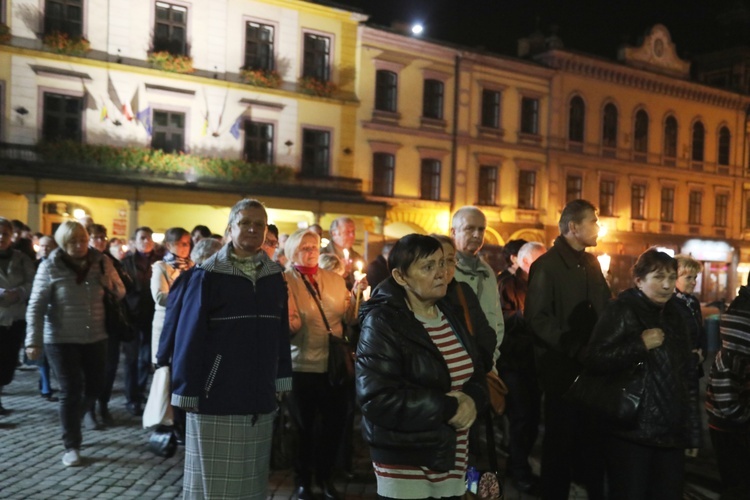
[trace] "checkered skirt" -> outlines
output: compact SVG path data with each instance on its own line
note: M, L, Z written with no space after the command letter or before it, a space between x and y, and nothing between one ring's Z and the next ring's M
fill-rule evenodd
M222 416L187 413L183 490L184 498L197 500L210 499L265 499L267 495L269 472L269 465L274 414L259 415L256 424L252 423L253 415L234 415Z

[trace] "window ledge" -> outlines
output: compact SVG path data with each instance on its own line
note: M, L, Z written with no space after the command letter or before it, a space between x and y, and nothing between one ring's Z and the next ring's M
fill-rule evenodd
M542 142L542 136L538 134L534 134L530 133L520 132L519 135L519 141L521 142L539 144Z
M446 120L442 119L431 118L425 117L421 117L420 120L421 126L427 128L435 128L444 129L447 125Z
M477 131L480 137L500 138L504 137L505 133L504 129L500 128L489 127L478 125L477 127Z
M374 109L372 115L372 122L391 123L398 123L401 118L401 113Z

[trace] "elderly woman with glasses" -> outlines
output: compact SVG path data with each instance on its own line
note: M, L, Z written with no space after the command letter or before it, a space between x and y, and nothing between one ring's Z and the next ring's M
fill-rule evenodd
M467 328L463 312L446 299L448 280L444 251L440 242L434 237L412 234L400 239L389 254L388 261L391 277L380 283L369 300L360 308L361 334L357 349L356 370L356 396L362 411L363 434L369 445L376 475L378 497L399 499L460 498L466 491L465 475L468 459L468 433L478 414L484 410L487 400L484 366L474 340Z
M329 332L340 338L345 334L347 322L354 318L353 301L343 278L334 272L319 268L320 238L317 233L308 229L301 229L290 235L285 244L285 252L291 261L285 274L289 288L292 314L290 318L293 373L293 387L290 402L293 414L300 431L299 455L296 462L297 495L301 500L313 498L311 488L313 471L326 499L342 498L333 485L332 471L345 429L348 399L351 392L351 385L331 385L328 378ZM319 416L322 424L316 433L316 421Z
M54 234L59 247L39 266L35 276L26 316L27 325L26 352L31 360L39 358L43 347L60 385L60 418L65 449L61 462L66 466L81 465L80 450L82 442L81 425L81 412L90 407L104 388L107 346L107 334L105 330L104 295L106 289L121 300L125 294L125 288L110 260L97 250L89 247L89 235L83 225L76 221L64 221ZM93 423L86 421L87 427L94 428Z

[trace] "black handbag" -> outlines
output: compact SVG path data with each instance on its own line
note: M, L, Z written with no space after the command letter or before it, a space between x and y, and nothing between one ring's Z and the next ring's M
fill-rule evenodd
M327 370L329 384L333 386L341 386L346 384L354 379L354 352L348 339L343 332L341 338L333 334L330 326L317 293L304 275L301 275L305 286L315 302L318 308L328 332L329 348Z
M564 397L583 406L616 424L627 426L634 424L644 394L646 375L646 364L640 361L637 365L617 372L609 373L599 373L584 369L566 393Z
M111 339L125 342L131 341L135 339L135 331L131 324L129 312L126 304L124 300L118 300L116 296L108 290L104 288L104 297L103 301L105 314L105 329L108 335ZM104 276L104 266L103 259L100 263L101 272Z
M160 425L152 433L149 438L148 446L151 451L158 456L166 458L170 458L175 455L177 447L177 439L172 426L168 426Z
M468 500L503 500L504 496L503 483L503 479L500 472L495 445L494 427L492 410L488 409L484 413L485 420L486 442L488 454L488 469L480 471L473 467L469 467L466 474L466 479L467 491L461 498Z

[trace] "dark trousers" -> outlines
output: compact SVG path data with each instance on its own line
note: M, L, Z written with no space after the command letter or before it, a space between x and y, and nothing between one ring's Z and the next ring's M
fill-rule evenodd
M529 462L529 457L538 436L541 405L541 394L536 375L533 370L517 370L500 368L500 376L510 390L506 396L506 414L509 424L509 437L508 446L509 458L508 471L515 478L521 480L527 480L531 477L532 472Z
M342 439L347 419L347 386L335 387L329 385L327 373L311 373L293 372L293 388L289 400L291 413L299 429L299 454L295 463L296 480L301 484L311 482L313 470L319 482L332 479L332 471Z
M63 440L66 450L75 449L80 449L82 441L81 428L81 418L85 409L89 408L99 395L103 387L105 372L107 341L103 340L92 344L45 344L46 353L60 385L60 406L59 413L63 434Z
M750 498L750 432L727 432L709 428L712 444L716 453L717 463L722 484L722 500L745 500Z
M555 500L568 498L571 481L581 482L586 488L589 500L600 500L604 498L604 462L602 452L602 435L599 423L587 412L563 399L560 395L546 393L544 403L544 433L542 447L541 472L542 500Z
M459 500L463 497L440 497L439 499L434 497L429 497L431 498L423 499L424 500ZM386 497L379 495L377 495L377 499L380 500L396 500L389 497Z
M685 455L685 449L652 447L638 444L616 437L606 438L605 451L609 489L609 500L679 500L683 498Z
M10 326L0 326L0 388L11 383L13 379L17 366L19 358L19 352L24 338L26 321L21 320L13 322Z
M107 406L110 400L119 362L120 354L120 342L112 336L109 336L106 357L106 362L104 386L98 399L102 406Z
M147 328L139 328L133 341L122 343L125 360L125 369L124 380L126 400L130 403L135 403L140 404L144 402L146 397L146 389L152 365L151 357L150 326Z

